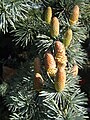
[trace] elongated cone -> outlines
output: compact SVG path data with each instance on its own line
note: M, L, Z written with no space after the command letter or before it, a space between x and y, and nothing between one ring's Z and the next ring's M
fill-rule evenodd
M56 63L53 56L50 51L47 51L45 54L45 67L47 71L48 74L53 77L54 76L55 76L57 70L56 65Z
M71 72L75 78L78 74L78 65L75 64L72 69Z
M73 9L72 14L69 21L70 21L70 25L72 25L76 24L77 20L78 22L79 12L79 6L77 5L75 5Z
M67 61L67 55L66 57L65 53L66 55L65 50L64 44L59 41L55 41L55 58L57 65L57 67L62 67L63 66L65 68Z
M58 92L62 92L63 91L65 87L66 77L66 72L64 68L62 66L60 69L59 67L56 75L55 86L55 90Z
M43 87L44 83L44 81L41 75L42 74L37 73L35 74L34 83L34 89L37 91L41 91Z
M57 17L53 17L51 23L51 36L54 37L58 37L59 33L59 21Z
M47 7L46 11L45 12L45 20L47 23L48 24L52 23L51 22L52 14L52 8L51 7Z
M70 29L68 29L65 34L64 37L63 41L64 45L66 48L70 45L72 38L72 30Z
M40 58L38 57L37 56L34 60L34 69L35 73L41 73L41 67Z

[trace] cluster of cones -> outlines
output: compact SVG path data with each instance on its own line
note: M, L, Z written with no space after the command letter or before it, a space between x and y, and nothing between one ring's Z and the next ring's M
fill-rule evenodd
M57 17L52 17L52 8L51 7L47 7L47 8L45 12L45 19L46 23L51 25L51 32L50 30L51 34L51 37L58 37L59 33L59 21ZM72 13L69 20L69 23L71 26L76 24L78 20L79 16L79 6L77 5L75 5L72 11ZM67 47L69 45L72 38L72 30L70 29L68 29L65 34L64 37L64 41L63 41L65 46ZM69 40L69 44L68 42Z
M54 54L52 54L50 50L47 51L44 56L45 65L45 69L46 69L48 75L52 77L55 77L55 89L57 92L61 92L63 91L65 87L66 77L66 68L68 60L67 59L66 52L66 48L70 45L72 38L72 31L69 27L68 29L65 33L63 41L63 43L58 40L57 39L54 43ZM45 19L46 23L51 25L51 31L50 29L51 37L53 38L57 38L59 35L59 21L57 17L52 17L52 11L51 7L47 7L46 11L45 12ZM40 58L38 57L36 57L34 61L34 69L35 73L34 82L34 87L37 91L41 91L43 87L44 83L43 76L42 78L41 71L41 65ZM70 25L75 25L78 20L79 14L79 8L77 4L76 7L75 5L72 11L72 15L71 13L70 19L69 21ZM78 73L78 66L75 64L70 72L72 73L74 77L76 77Z
M72 11L72 13L69 20L70 25L75 25L78 20L79 16L79 6L77 5L75 5ZM46 20L47 24L52 24L50 23L55 20L52 19L55 17L52 17L52 8L50 6L46 8L45 13L45 22Z
M55 79L55 89L58 93L59 92L63 91L65 87L66 77L66 72L67 60L68 62L67 58L64 45L59 41L55 41L55 54L53 55L49 49L45 54L44 57L45 67L44 65L46 72L47 70L47 74L51 77L54 77ZM37 91L41 91L43 87L44 83L44 82L41 71L41 64L39 56L38 58L37 56L34 60L34 70L35 74L34 81L34 87ZM78 72L78 66L76 65L74 65L71 71L72 75L75 77L77 76Z
M66 77L66 71L65 70L67 62L67 58L64 45L59 41L55 41L55 55L51 55L53 54L49 51L48 50L45 54L45 67L47 71L47 72L51 77L55 77L55 90L59 92L63 91L64 87L65 87Z
M46 11L45 12L45 20L48 25L49 23L51 27L50 34L51 32L51 37L54 38L58 37L59 35L59 28L60 24L59 26L59 21L57 17L52 17L52 8L51 7L47 7ZM70 26L72 26L76 24L78 20L79 16L79 6L77 5L75 5L72 11L72 13L70 17L69 22ZM68 28L64 35L64 37L63 42L65 47L67 48L69 46L72 39L72 32L71 28Z

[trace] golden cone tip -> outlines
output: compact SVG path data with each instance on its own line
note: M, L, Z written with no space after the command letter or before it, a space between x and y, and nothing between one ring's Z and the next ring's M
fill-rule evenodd
M52 14L52 9L49 5L49 8L48 6L45 12L45 20L47 23L48 24L52 23L51 22Z
M58 37L59 33L59 21L57 17L53 17L51 23L51 36L54 37Z
M72 39L72 31L73 30L69 29L65 32L64 36L63 43L66 49L70 44Z

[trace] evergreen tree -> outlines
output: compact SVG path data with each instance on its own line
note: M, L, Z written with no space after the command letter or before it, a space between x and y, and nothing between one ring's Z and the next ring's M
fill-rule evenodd
M86 53L82 47L82 43L84 43L87 37L90 30L90 4L89 0L31 0L0 0L0 31L5 34L8 32L14 35L14 39L13 40L16 46L20 46L26 50L27 58L26 62L24 62L19 66L15 75L7 82L3 82L0 86L0 90L1 94L5 96L5 103L8 107L11 113L9 120L85 120L88 118L86 105L87 103L87 99L85 93L81 92L80 85L79 86L80 77L78 74L78 70L82 68L85 63L87 59Z

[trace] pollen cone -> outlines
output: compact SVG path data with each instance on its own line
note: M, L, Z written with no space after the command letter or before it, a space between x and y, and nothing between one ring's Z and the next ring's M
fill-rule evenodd
M65 49L64 44L59 41L55 41L55 58L57 65L57 67L64 67L65 69L67 61L67 56L65 54Z
M58 37L59 33L59 21L57 17L53 17L51 23L51 36L54 37Z
M41 75L42 74L36 73L35 72L34 85L34 89L37 91L41 91L43 87L44 83L44 81Z
M45 67L47 71L47 72L51 77L55 76L57 70L56 67L56 63L52 54L50 51L47 51L45 54Z
M62 66L60 69L59 67L56 75L55 86L55 90L58 92L62 92L63 91L65 87L66 77L66 72L64 68Z
M72 12L71 16L69 22L70 20L70 25L72 25L76 24L77 20L78 22L79 12L79 6L77 5L75 5Z
M66 48L70 45L72 38L72 30L70 29L68 29L65 34L64 37L63 41L64 45Z
M65 48L63 43L58 40L59 41L55 41L55 51L56 55L57 53L61 53L65 54Z
M48 24L52 23L51 22L52 14L52 8L51 7L47 7L46 11L45 12L45 20L47 23Z

